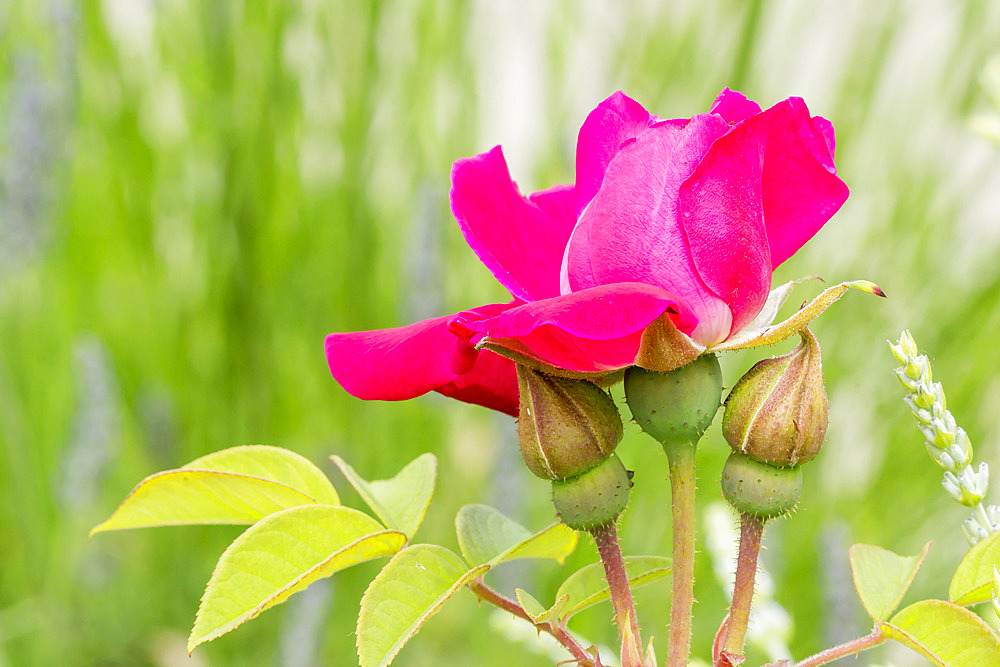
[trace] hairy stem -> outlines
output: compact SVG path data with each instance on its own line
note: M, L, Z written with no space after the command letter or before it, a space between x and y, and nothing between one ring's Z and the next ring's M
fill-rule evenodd
M742 655L754 590L754 584L765 519L741 512L741 530L735 582L730 612L722 649L734 655Z
M591 655L573 638L562 624L551 622L536 623L527 613L521 605L487 585L481 577L470 581L467 585L478 598L532 624L537 630L546 632L552 636L564 647L569 651L578 664L596 667L604 667L597 654Z
M670 631L667 665L671 667L682 667L687 664L690 647L693 599L695 540L695 489L696 485L695 443L670 443L664 445L669 467L672 498L672 511L673 557Z
M816 654L798 663L794 667L816 667L833 661L874 647L886 640L880 627L876 626L870 634L854 640L849 641Z
M615 613L615 618L622 647L622 663L623 667L635 664L634 657L627 647L633 647L637 655L642 646L638 624L630 587L619 545L615 524L613 522L590 531L595 540L604 568Z

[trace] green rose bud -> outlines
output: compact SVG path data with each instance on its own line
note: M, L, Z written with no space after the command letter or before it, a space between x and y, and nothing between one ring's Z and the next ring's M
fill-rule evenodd
M648 370L635 366L626 371L624 384L627 402L634 418L643 430L663 444L676 442L687 443L696 443L711 423L719 407L722 389L722 374L717 357L713 354L704 354L685 366L663 373Z
M802 473L799 467L778 467L757 461L738 452L732 452L723 469L721 484L724 497L739 512L764 519L768 519L783 515L793 509L797 503L802 488Z
M520 414L518 422L519 445L527 467L538 477L551 480L561 480L579 475L595 467L611 455L623 436L623 425L616 405L608 393L589 381L550 376L519 364L516 366L520 393Z
M630 490L632 485L630 475L619 458L612 455L597 466L575 477L565 480L558 480L552 482L553 501L563 523L576 530L592 531L596 528L614 522L627 505Z
M732 448L756 460L780 466L794 466L810 460L818 454L824 440L828 419L828 401L823 381L820 348L814 336L806 328L799 333L803 341L789 354L759 362L739 380L727 398L722 425L723 434Z

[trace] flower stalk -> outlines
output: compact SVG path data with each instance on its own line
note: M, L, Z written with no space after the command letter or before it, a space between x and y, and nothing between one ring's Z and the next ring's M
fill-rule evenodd
M730 610L726 624L722 646L722 650L732 655L742 655L749 619L762 536L766 518L748 513L740 513L741 530L735 582Z
M696 487L695 444L678 442L664 445L669 467L672 499L672 522L673 558L670 631L667 664L672 667L686 665L690 649L693 601L695 541L695 493Z
M689 364L666 373L653 372L637 367L630 368L625 375L626 398L634 419L645 432L660 442L667 456L671 489L672 539L673 561L669 647L667 663L670 667L682 667L687 664L690 646L693 601L695 534L696 446L720 407L722 384L721 369L715 354L705 354Z
M639 653L642 643L632 595L620 548L615 523L610 523L591 530L591 534L595 540L604 569L615 613L615 618L618 628L621 645L621 662L623 667L641 667L642 663Z

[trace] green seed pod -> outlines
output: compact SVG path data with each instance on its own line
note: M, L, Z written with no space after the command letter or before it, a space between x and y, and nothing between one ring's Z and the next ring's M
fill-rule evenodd
M738 381L727 399L722 424L723 434L732 448L757 460L780 466L794 466L810 460L818 454L823 443L828 419L828 402L823 381L820 348L814 336L805 328L800 333L803 342L788 354L759 362Z
M634 418L645 432L664 444L676 442L696 443L711 423L720 405L722 386L722 375L717 357L713 354L704 354L685 366L663 373L648 370L635 366L627 369L624 383L627 402Z
M793 509L797 503L802 488L802 473L799 467L778 467L757 461L739 452L732 452L723 469L721 484L724 497L739 512L767 519L783 515Z
M589 531L615 521L627 504L630 489L632 485L630 475L619 458L613 454L596 467L570 479L552 481L553 501L562 521L575 530Z
M623 427L617 407L608 393L589 381L550 376L519 364L516 366L520 395L520 413L518 421L519 445L526 465L536 476L551 480L566 479L580 474L596 466L612 454L623 436Z

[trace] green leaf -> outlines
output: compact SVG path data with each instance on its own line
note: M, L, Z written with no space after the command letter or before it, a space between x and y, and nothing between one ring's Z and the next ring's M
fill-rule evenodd
M569 602L569 598L566 594L559 598L553 606L547 609L533 596L520 588L515 588L515 596L518 602L533 621L538 624L560 619L565 609Z
M90 534L106 531L158 526L202 524L250 524L272 513L292 507L308 504L340 504L331 484L316 467L297 454L271 447L238 447L201 458L180 469L161 472L148 477L137 485L108 520L94 528Z
M897 607L927 555L932 543L928 541L918 555L909 557L902 556L877 546L862 544L854 544L849 551L850 562L856 589L867 612L877 622L883 621L889 617Z
M942 667L982 667L988 665L1000 665L1000 638L980 617L963 607L940 600L923 600L904 608L887 623L882 623L881 627L885 635L902 643Z
M405 544L405 535L396 531L387 531L375 520L362 512L341 506L306 505L271 514L249 528L232 543L221 556L204 593L188 643L188 652L199 644L219 637L269 608L279 604L314 581L366 560L394 554Z
M527 529L495 509L485 505L465 505L456 515L456 529L460 549L469 565L488 564L492 566L511 560L529 558L553 559L561 563L576 547L578 540L578 532L560 523L556 523L534 534Z
M708 348L708 351L715 351L750 348L774 344L791 336L802 330L813 320L844 295L848 289L856 289L880 296L886 296L878 286L870 281L859 280L841 283L828 288L809 303L783 322L745 333L741 332L721 343Z
M514 591L516 600L528 615L537 623L540 616L546 612L545 608L534 596L520 588L515 588Z
M556 592L557 605L564 604L565 608L559 615L564 620L568 619L580 611L611 598L602 563L593 563L582 568L568 577ZM669 558L657 556L631 556L624 558L626 571L631 587L636 588L667 576L671 570L671 562ZM561 603L563 596L567 598L566 602Z
M400 531L412 539L425 516L433 494L437 476L437 459L433 454L425 453L412 461L395 476L388 480L367 481L358 475L354 469L337 455L331 458L364 501L389 528Z
M416 545L404 549L395 555L370 584L362 599L357 628L357 648L361 667L383 667L391 663L402 647L443 604L467 582L483 574L490 567L485 564L469 570L461 557L446 548L435 545Z
M973 546L962 560L951 581L949 589L949 599L956 604L968 605L990 600L994 576L993 569L994 565L1000 567L1000 532L991 535Z
M314 499L317 504L339 505L340 501L334 488L327 476L316 466L303 456L288 450L276 447L261 445L251 445L235 447L208 454L182 467L186 469L203 469L234 473L257 477L279 482L300 490Z

